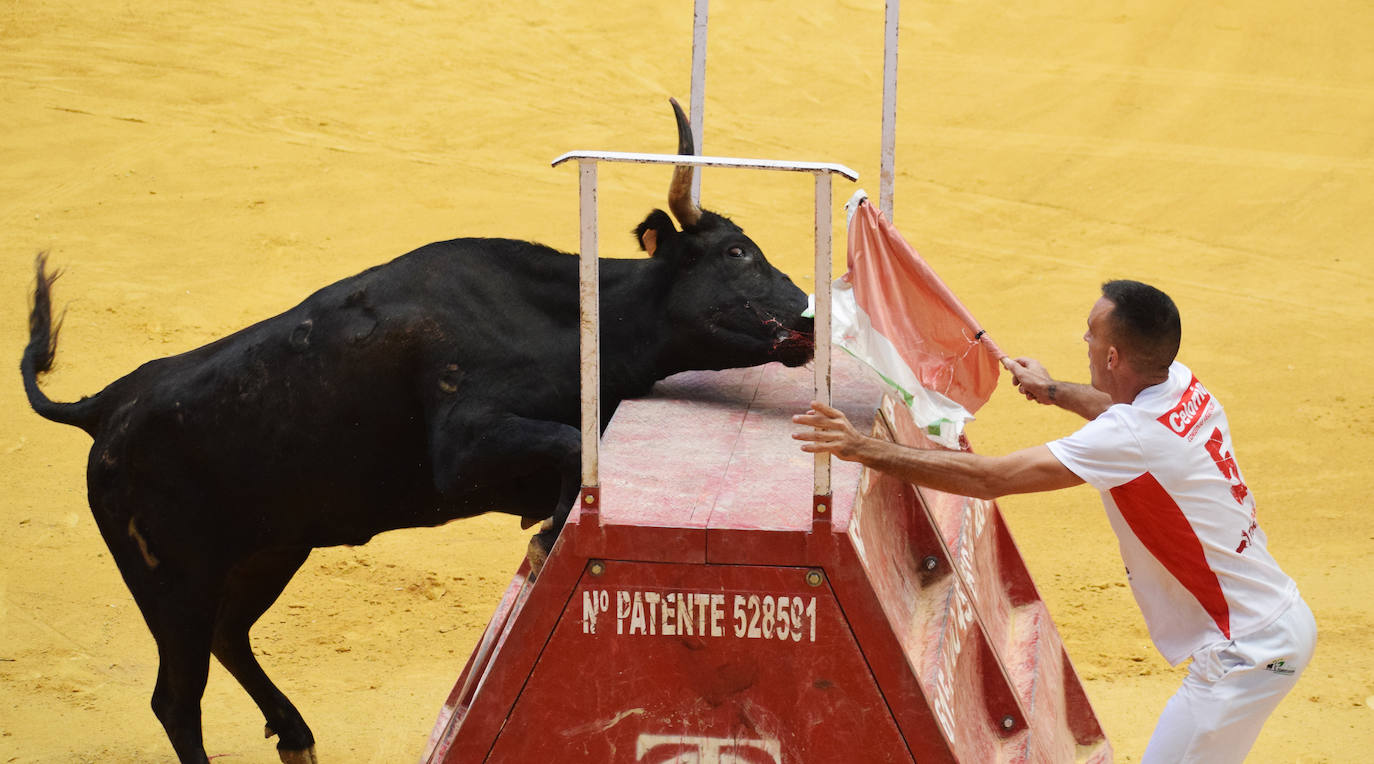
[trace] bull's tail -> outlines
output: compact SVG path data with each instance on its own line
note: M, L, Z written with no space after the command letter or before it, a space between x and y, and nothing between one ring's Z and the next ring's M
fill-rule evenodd
M29 322L30 336L21 361L21 372L26 393L31 406L40 415L50 420L79 427L92 434L98 421L96 398L86 398L74 403L55 402L48 398L38 386L38 377L50 371L54 363L60 320L54 325L52 318L51 301L52 285L60 275L60 271L48 273L46 269L47 253L40 253L35 260L36 282Z

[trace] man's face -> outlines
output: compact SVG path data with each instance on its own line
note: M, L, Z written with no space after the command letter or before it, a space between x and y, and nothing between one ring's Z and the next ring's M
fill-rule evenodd
M1106 392L1103 386L1107 379L1109 359L1115 361L1115 352L1110 334L1110 327L1108 319L1115 306L1104 297L1098 299L1091 310L1088 319L1088 328L1083 338L1088 345L1089 367L1092 387Z

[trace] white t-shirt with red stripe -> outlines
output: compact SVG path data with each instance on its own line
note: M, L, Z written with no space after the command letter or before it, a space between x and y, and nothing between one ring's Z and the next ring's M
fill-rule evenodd
M1197 649L1219 641L1240 638L1269 624L1297 597L1297 587L1267 552L1265 535L1257 525L1254 500L1234 459L1228 422L1221 405L1183 364L1174 362L1167 381L1143 390L1131 404L1115 404L1074 434L1046 444L1062 464L1100 492L1118 541L1132 589L1158 651L1175 666Z

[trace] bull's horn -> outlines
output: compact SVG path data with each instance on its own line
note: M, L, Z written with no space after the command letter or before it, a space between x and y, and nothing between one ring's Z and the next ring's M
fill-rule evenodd
M679 165L675 167L669 191L669 209L683 228L696 224L702 215L700 207L695 204L691 197L691 190L696 167ZM670 97L670 102L674 110L678 129L679 143L678 154L683 155L692 155L696 154L690 124L686 115L676 100Z

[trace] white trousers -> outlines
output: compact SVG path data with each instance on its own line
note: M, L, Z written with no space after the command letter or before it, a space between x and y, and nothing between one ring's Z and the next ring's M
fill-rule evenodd
M1299 596L1281 617L1255 634L1205 647L1194 653L1188 674L1179 690L1167 703L1142 758L1142 764L1218 764L1243 762L1266 720L1309 664L1316 644L1316 623L1309 608Z

